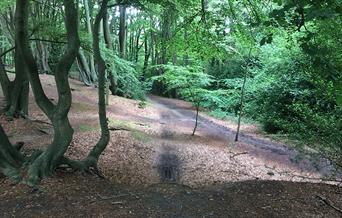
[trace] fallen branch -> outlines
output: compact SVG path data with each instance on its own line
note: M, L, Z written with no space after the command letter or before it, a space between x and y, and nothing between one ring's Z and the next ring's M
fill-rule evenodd
M131 131L131 130L126 128L120 127L109 127L109 130L112 131Z
M242 153L237 153L232 155L231 157L230 155L230 158L234 158L238 156L248 154L248 152L240 152Z
M101 199L99 200L110 200L116 198L125 197L130 195L128 194L123 194L111 196L107 197L108 196L103 196L99 194L96 195Z
M342 214L342 210L339 208L335 206L326 198L319 195L316 195L316 198L320 199L320 200L330 207L332 208L341 214Z

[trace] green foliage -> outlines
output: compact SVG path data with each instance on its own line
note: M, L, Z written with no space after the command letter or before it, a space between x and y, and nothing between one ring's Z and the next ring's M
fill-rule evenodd
M15 0L1 0L0 3L0 13L6 10L10 7L14 6L15 4Z
M131 62L121 58L113 52L113 50L102 47L103 55L108 68L113 75L116 80L117 84L117 94L128 98L139 99L143 100L145 98L145 94L150 88L150 83L143 83L138 79L139 75L135 68L134 64Z
M182 66L166 65L161 66L157 66L163 68L164 72L162 75L153 77L152 79L163 82L167 87L166 91L175 90L179 96L187 100L192 102L195 106L211 107L215 104L220 104L222 100L219 96L223 92L215 90L209 90L210 85L214 82L213 78L209 75L203 72L202 67L198 66Z

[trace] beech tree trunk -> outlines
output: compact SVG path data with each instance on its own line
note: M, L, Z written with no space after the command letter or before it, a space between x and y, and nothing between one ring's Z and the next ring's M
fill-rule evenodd
M91 20L91 16L90 13L89 4L88 0L83 0L83 1L85 8L86 20L87 30L89 34L92 34L93 30L92 32ZM97 80L97 75L95 67L94 57L93 54L89 54L90 64L90 71L92 76L92 80L96 80L94 82L98 81Z
M146 78L147 71L149 58L150 58L151 50L151 46L148 45L148 35L146 31L145 30L144 43L144 63L142 73L142 80L143 82Z
M7 75L4 63L2 62L2 58L0 58L0 81L4 96L5 96L6 104L2 111L6 113L7 118L11 120L15 117L19 117L20 116L26 118L28 114L28 103L29 85L27 76L25 70L25 68L21 61L21 58L17 49L16 48L15 55L15 72L16 74L15 79L12 83L9 79Z
M78 54L77 57L77 63L79 70L79 76L80 81L84 83L85 85L90 86L94 82L91 77L91 74L89 66L85 56L82 49L80 49Z
M68 73L78 53L80 43L78 33L78 6L74 1L64 0L65 22L67 33L67 47L65 52L58 63L54 74L58 93L58 102L55 106L45 94L38 73L38 68L30 48L28 30L28 17L29 1L25 0L17 0L16 11L16 33L19 51L23 59L28 71L29 78L36 101L38 105L51 121L54 129L54 135L52 143L31 163L28 169L28 184L35 185L41 177L49 176L53 173L54 169L58 166L72 139L73 134L73 130L70 124L67 116L71 106L71 92L68 80Z
M101 55L100 46L100 34L101 20L104 19L107 14L107 8L108 0L103 0L99 11L96 16L94 24L93 41L93 47L95 62L98 67L99 78L98 83L98 96L99 100L98 104L99 112L99 118L101 130L101 137L97 143L89 153L85 159L81 161L74 161L64 157L63 162L78 170L85 171L89 170L90 168L94 168L96 173L98 173L98 167L97 169L98 160L102 152L104 151L108 144L110 139L110 134L108 126L108 122L106 112L106 95L105 91L106 87L105 80L106 82L106 65L104 60Z
M4 108L3 107L3 111L7 112L10 106L10 91L12 84L12 83L9 79L6 73L5 66L3 62L1 56L0 58L0 82L2 90L3 93L5 98L6 104Z
M119 33L119 51L121 59L126 57L126 6L119 5L120 16Z
M17 48L15 51L15 72L16 74L15 79L12 86L10 86L9 95L9 107L7 112L6 113L7 117L10 119L21 116L22 117L26 117L28 114L28 106L29 88L29 84L27 75L25 71L25 67L22 63L22 58Z
M104 38L105 39L106 47L111 50L113 49L113 45L110 33L110 28L108 19L108 15L106 12L106 16L103 19ZM107 73L109 82L109 88L112 94L115 95L117 92L117 79L116 79L111 71L112 70L107 69Z
M99 118L101 129L101 137L97 144L94 147L87 157L86 161L92 163L93 167L97 168L97 164L99 157L104 150L108 144L110 139L110 133L109 131L106 110L105 88L106 88L105 82L106 80L105 76L106 72L106 65L104 60L101 55L99 34L100 28L100 21L107 16L107 8L108 0L103 0L100 10L97 15L95 21L94 25L93 40L93 47L95 60L97 64L98 68L99 75L98 90L98 96L99 100L98 104L99 108Z

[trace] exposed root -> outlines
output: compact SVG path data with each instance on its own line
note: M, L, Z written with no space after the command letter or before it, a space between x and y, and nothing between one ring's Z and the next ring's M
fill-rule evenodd
M104 176L98 168L97 164L97 160L94 158L89 157L81 161L78 161L72 160L66 157L63 157L60 163L60 165L67 165L73 169L73 170L93 174L99 177L100 178L105 178Z

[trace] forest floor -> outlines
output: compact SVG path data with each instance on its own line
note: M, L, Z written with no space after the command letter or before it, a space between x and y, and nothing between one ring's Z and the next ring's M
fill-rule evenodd
M0 178L0 217L77 217L81 216L86 217L338 217L342 216L342 204L341 171L335 168L330 161L321 157L314 150L307 148L304 153L264 136L256 124L243 123L239 142L233 142L236 125L234 121L214 119L203 112L200 114L199 127L195 136L191 136L195 115L191 104L178 100L149 96L147 104L111 95L108 109L109 125L111 129L111 140L100 161L100 167L105 179L101 179L94 176L71 172L65 169L59 169L55 177L43 180L38 189L32 189L22 184L14 186L4 178ZM69 118L75 130L74 138L67 155L74 159L80 159L86 155L99 138L99 128L97 110L97 90L93 87L87 87L75 80L70 80L73 94L73 103ZM2 116L1 122L12 142L25 141L24 152L28 154L37 149L44 148L51 140L52 128L44 114L39 110L31 95L30 104L30 121L20 119L9 122ZM56 102L57 98L53 76L42 75L43 86L50 99Z

